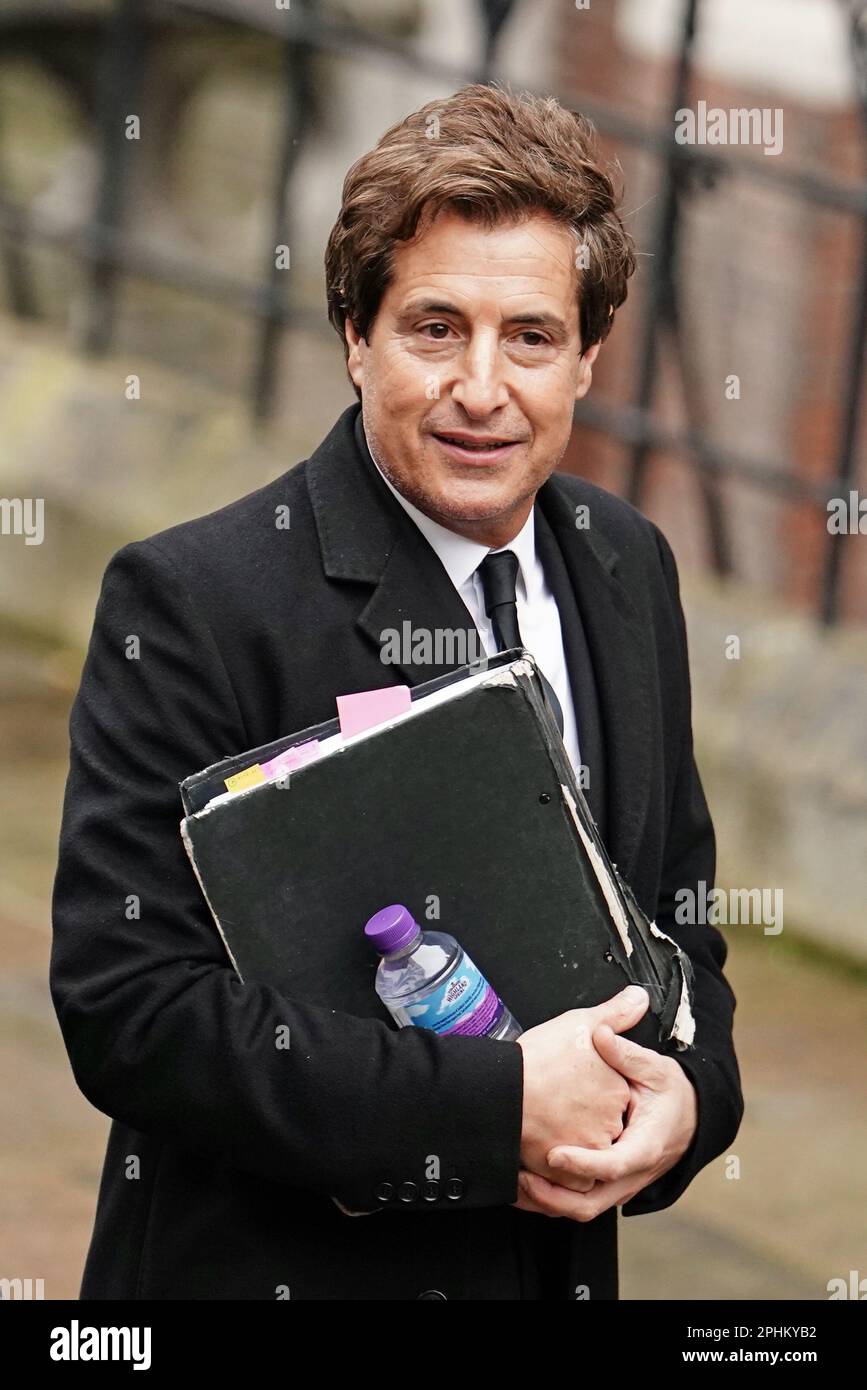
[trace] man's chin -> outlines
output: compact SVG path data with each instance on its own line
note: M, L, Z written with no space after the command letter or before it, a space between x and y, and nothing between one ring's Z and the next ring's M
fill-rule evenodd
M532 494L525 489L516 496L514 489L492 488L489 481L486 487L458 488L452 487L430 495L417 505L428 515L446 525L460 524L469 526L506 518Z

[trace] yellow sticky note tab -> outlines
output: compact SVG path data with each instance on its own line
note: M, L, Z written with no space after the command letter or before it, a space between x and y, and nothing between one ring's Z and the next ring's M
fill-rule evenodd
M228 790L233 791L242 790L265 782L267 779L259 763L248 768L225 779L225 785Z

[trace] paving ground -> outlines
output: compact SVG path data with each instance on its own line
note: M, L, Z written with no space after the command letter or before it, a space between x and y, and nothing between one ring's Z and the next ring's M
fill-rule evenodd
M747 1100L747 1114L733 1149L741 1176L727 1178L724 1158L709 1166L671 1211L621 1222L621 1289L624 1299L827 1299L827 1282L854 1269L867 1276L867 1081L864 1064L867 1032L867 984L834 969L801 960L780 938L750 937L730 928L729 976L739 1000L736 1035ZM6 749L0 793L3 900L0 935L3 970L0 979L0 1277L44 1278L46 1298L75 1297L88 1241L108 1121L87 1104L73 1083L45 984L50 937L48 907L65 770L67 693L40 696L7 682L10 695L0 703L0 737Z

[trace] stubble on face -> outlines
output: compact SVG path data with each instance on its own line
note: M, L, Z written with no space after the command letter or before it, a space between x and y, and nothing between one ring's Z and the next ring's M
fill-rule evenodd
M514 522L514 535L521 528L533 504L539 483L531 483L515 497L510 497L505 507L498 499L462 497L456 487L454 491L437 491L425 486L425 473L404 473L397 467L393 467L388 455L377 435L375 413L366 390L362 402L362 422L370 454L382 473L400 494L425 515L447 528L472 539L485 539L478 533L489 530L492 522L509 529ZM555 471L565 452L565 444L546 473Z

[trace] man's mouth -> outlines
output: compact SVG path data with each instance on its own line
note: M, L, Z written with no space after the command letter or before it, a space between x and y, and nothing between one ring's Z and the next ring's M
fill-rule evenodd
M465 434L435 433L434 438L453 456L465 459L489 460L493 461L501 459L514 450L521 441L498 436Z

